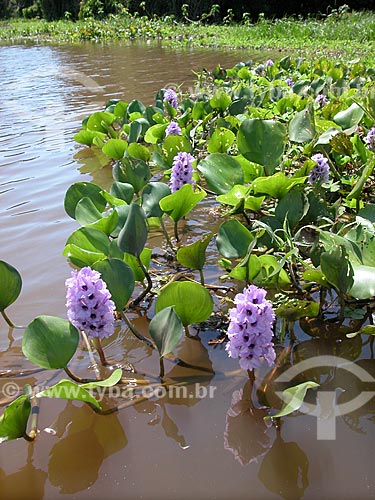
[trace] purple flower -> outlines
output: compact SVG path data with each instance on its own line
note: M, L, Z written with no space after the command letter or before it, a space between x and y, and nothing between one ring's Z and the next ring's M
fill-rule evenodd
M287 79L286 77L285 83L290 87L292 87L294 84L293 80L291 79L293 78L288 77Z
M188 184L193 184L193 180L192 175L193 171L192 162L194 161L194 157L188 153L184 152L180 152L174 157L171 176L170 181L171 192L173 193L180 189L183 185Z
M171 121L169 125L167 127L165 132L166 134L166 136L171 135L181 135L181 130L179 126L176 121Z
M324 94L318 94L316 98L315 99L315 103L322 107L328 102L327 96Z
M173 89L169 88L165 90L164 95L164 99L163 97L164 102L166 102L172 107L176 109L177 109L178 105L177 95L175 91Z
M246 370L256 368L261 365L261 358L265 359L269 366L273 365L276 355L272 341L273 332L272 329L275 318L275 314L272 307L271 303L265 299L266 291L251 284L235 297L234 302L236 306L229 311L230 321L228 332L229 341L225 347L230 357L234 358L238 358L241 368Z
M265 64L266 67L270 67L274 65L274 63L272 59L268 59Z
M106 284L101 278L99 272L93 270L89 267L85 267L78 271L74 270L71 274L71 278L67 279L65 283L67 288L66 301L66 305L68 309L67 315L69 320L77 329L82 330L90 337L106 338L114 333L114 315L115 307L114 302L110 299L111 295L107 288Z
M323 183L328 181L329 179L330 170L327 158L320 153L319 153L312 156L311 159L317 163L310 172L308 180L310 184L314 184L318 182Z
M369 150L375 151L375 127L372 127L369 131L365 139L365 141Z

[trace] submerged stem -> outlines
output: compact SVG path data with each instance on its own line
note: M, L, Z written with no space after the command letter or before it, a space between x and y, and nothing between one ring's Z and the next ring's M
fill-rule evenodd
M141 334L134 326L126 315L124 311L121 311L121 316L132 333L140 340L153 349L155 348L152 342Z
M93 367L95 371L95 375L97 380L99 380L101 378L97 363L95 360L90 343L87 336L85 332L81 330L81 334L86 346L87 347L91 362Z

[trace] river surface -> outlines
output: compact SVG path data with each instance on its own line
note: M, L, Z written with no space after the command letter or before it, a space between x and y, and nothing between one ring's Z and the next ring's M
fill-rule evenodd
M348 414L331 418L331 428L318 433L319 421L314 416L298 414L283 419L282 426L266 425L262 417L269 414L262 404L262 379L270 374L260 372L256 389L249 381L245 372L239 371L237 361L228 359L223 345L212 345L208 342L216 337L216 331L205 331L197 338L186 338L179 348L178 357L204 369L195 371L165 362L168 376L191 381L183 395L169 394L133 405L109 416L99 416L83 404L43 399L39 421L40 433L33 444L21 439L0 444L0 499L103 499L192 499L362 499L375 498L375 406L373 400ZM129 46L114 45L44 46L0 45L0 257L18 269L23 279L22 295L7 313L17 324L26 325L37 315L44 314L66 317L64 282L72 270L61 254L66 240L78 224L66 215L63 206L65 190L76 181L92 181L107 188L111 181L111 170L103 167L103 157L74 143L73 138L85 116L101 109L106 101L112 98L128 101L137 98L150 105L156 90L183 83L184 90L193 87L193 71L205 67L212 70L218 63L227 68L242 60L266 60L270 55L235 51L175 50L140 44ZM337 334L341 327L302 322L298 330L299 341L289 347L277 346L290 363L320 355L338 356L350 360L375 375L372 346L360 338L348 340ZM158 376L158 356L124 330L118 329L104 348L110 361L134 363L138 371ZM21 354L22 329L9 330L0 317L0 371L33 369ZM4 407L10 394L8 382L43 386L53 384L62 377L60 372L37 371L17 378L2 378L0 401ZM360 383L357 376L354 383L343 369L332 366L314 372L313 376L323 385L334 379L337 401ZM210 205L207 201L189 222L189 230L196 234L207 231L210 223ZM147 310L131 316L139 329L147 331ZM75 370L88 363L87 354L83 351L72 363ZM122 395L114 394L108 404L117 404ZM212 275L218 274L212 261Z

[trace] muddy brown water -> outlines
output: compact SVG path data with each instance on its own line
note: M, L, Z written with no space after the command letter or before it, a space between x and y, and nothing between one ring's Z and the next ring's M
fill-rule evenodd
M188 382L178 394L175 385L167 395L160 388L157 395L108 416L99 416L82 404L56 400L42 400L39 422L40 433L33 444L20 439L0 445L0 499L54 499L61 496L74 499L120 499L124 498L165 499L277 499L360 499L375 498L374 471L375 457L374 402L371 381L365 386L358 377L340 367L326 366L307 371L300 376L315 380L336 393L337 405L366 390L371 400L345 415L334 417L335 432L326 439L317 439L318 418L300 413L283 419L281 426L266 425L262 419L268 412L265 405L280 407L274 382L267 382L271 372L261 369L254 389L245 372L239 371L237 362L227 358L223 345L209 345L218 332L200 331L200 338L184 340L178 349L178 357L202 369L184 368L166 360L166 372L171 380ZM17 267L23 278L22 294L8 312L17 324L25 325L40 313L66 317L64 282L71 270L61 253L66 239L78 225L64 213L63 200L66 189L76 181L93 181L106 187L112 182L110 169L101 168L104 158L75 144L73 138L84 116L100 109L109 98L139 99L148 104L157 90L168 85L183 83L185 89L193 86L192 69L232 66L240 60L266 60L270 55L231 51L175 50L140 44L129 46L10 46L0 46L0 258ZM286 352L286 346L277 346L287 365L319 356L328 355L350 360L370 374L375 375L372 345L360 338L349 340L340 334L340 325L325 326L307 321L295 326L299 340ZM21 353L22 329L9 330L0 320L1 407L26 384L42 387L53 384L63 376L60 372L32 371L18 377L3 377L8 371L33 369ZM105 346L106 355L112 362L133 364L141 375L128 374L130 387L132 377L145 378L157 384L158 356L120 327ZM211 203L207 200L192 216L187 229L194 235L207 232L212 224ZM73 360L72 367L83 376L89 363L87 353L82 349ZM151 312L143 310L131 316L139 329L146 331ZM114 393L102 403L107 407L123 403L129 394ZM213 284L220 274L210 251L209 274Z

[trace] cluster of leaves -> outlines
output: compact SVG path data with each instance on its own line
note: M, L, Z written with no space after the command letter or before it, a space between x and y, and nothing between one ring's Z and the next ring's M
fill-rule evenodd
M65 211L81 226L68 237L63 253L75 267L89 266L99 271L107 285L118 312L143 302L148 309L151 305L150 297L156 294L155 314L149 325L149 333L159 351L161 359L175 348L189 325L205 321L213 311L213 293L205 285L206 249L214 239L218 262L225 270L225 278L241 288L250 282L262 287L294 291L295 300L277 308L277 316L291 319L318 315L327 305L322 300L318 305L310 291L334 289L344 310L345 302L355 300L369 302L375 295L375 208L370 190L375 157L364 138L375 121L375 71L356 60L347 65L324 60L311 63L286 57L278 62L252 67L251 63L240 63L228 70L217 67L213 72L200 75L203 90L195 95L180 95L178 110L164 101L164 89L156 93L154 105L145 106L140 100L108 102L104 110L94 113L85 119L75 139L80 144L99 149L109 158L107 168L112 168L113 182L108 191L91 182L77 182L69 188L65 197ZM64 319L40 316L28 324L23 341L23 353L36 365L49 369L66 368L78 345L78 331ZM193 242L179 234L179 223L205 199L209 201L220 217L216 232L207 232ZM26 395L12 403L12 419L7 412L0 423L4 439L24 434L30 412L30 396ZM168 184L175 155L181 151L194 155L194 185L187 184L172 194ZM152 249L151 230L165 235L164 255L157 268L162 269L167 259L170 282L158 289L150 274ZM1 296L0 312L9 323L5 310L18 297L22 282L17 270L1 261L0 276L7 286ZM317 153L322 153L330 164L329 182L310 184L309 175L316 163L310 158ZM95 387L81 385L75 398L97 407L99 403L86 391ZM47 396L68 397L71 382L63 381L63 387L49 388ZM180 281L182 265L186 270L199 271L200 283L186 276ZM166 130L173 119L181 130L181 135L167 135ZM7 429L7 422L23 422L12 435ZM118 383L122 373L102 383ZM315 99L318 94L326 96L326 103ZM147 282L140 294L140 285Z
M267 66L241 63L226 71L219 67L205 79L203 91L194 96L181 96L178 112L162 101L162 91L156 94L154 105L146 106L137 100L130 102L110 101L103 112L94 113L83 122L83 128L75 137L77 142L102 150L112 161L114 182L108 193L91 183L74 185L68 192L66 199L67 212L83 226L69 238L64 254L76 264L89 265L107 258L119 258L131 265L130 255L151 254L145 247L148 227L158 225L164 228L163 218L171 217L175 224L208 194L223 207L225 219L215 236L220 261L231 278L268 287L308 289L315 285L336 290L340 296L366 300L374 296L375 277L373 211L371 192L367 192L374 164L374 154L365 143L365 135L375 122L375 70L355 61L347 65L321 59L313 64L287 57L277 63ZM168 179L174 156L181 151L192 153L196 159L195 175L196 187L188 185L171 195L168 186L159 180ZM180 247L177 256L178 263L202 272L204 268L204 252L212 236L206 234L192 245ZM317 151L327 157L331 172L330 181L314 186L307 181L315 162L310 159ZM183 135L165 135L170 119L176 120ZM142 234L130 244L127 237L141 228ZM327 101L323 106L314 100L318 94L326 95ZM143 279L138 267L132 266L137 279ZM365 272L367 279L360 287Z

